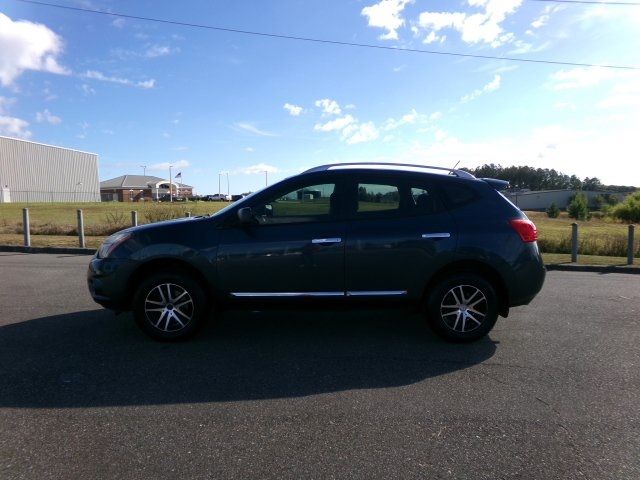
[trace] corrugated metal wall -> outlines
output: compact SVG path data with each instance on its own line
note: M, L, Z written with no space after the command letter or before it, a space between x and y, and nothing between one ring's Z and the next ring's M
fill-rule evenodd
M100 198L97 155L83 152L0 136L0 187L7 185L10 190L11 202L99 202Z

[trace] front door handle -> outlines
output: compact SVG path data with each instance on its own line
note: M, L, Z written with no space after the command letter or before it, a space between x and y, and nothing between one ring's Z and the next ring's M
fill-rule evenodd
M425 239L433 239L450 238L450 233L446 232L439 232L437 233L426 233L422 234L422 238Z
M343 240L339 237L334 237L330 238L320 238L314 239L312 240L312 244L326 245L330 245L339 243Z

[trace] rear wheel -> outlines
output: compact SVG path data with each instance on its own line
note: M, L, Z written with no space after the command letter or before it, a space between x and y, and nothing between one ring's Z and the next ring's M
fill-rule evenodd
M468 342L476 340L486 335L496 323L498 315L498 298L492 285L482 277L471 273L460 273L447 278L436 285L429 295L427 307L428 322L432 329L440 336L448 341L463 342Z
M156 340L171 341L185 340L193 335L204 322L207 312L206 298L202 287L191 277L181 272L170 273L155 273L143 281L136 291L133 303L133 312L137 325L148 335Z

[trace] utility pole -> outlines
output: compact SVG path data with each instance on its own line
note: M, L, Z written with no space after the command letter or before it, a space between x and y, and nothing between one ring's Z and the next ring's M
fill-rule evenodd
M141 168L143 168L143 178L144 176L146 180L146 170L147 166L145 165L140 165Z
M219 172L218 176L219 182L218 195L218 199L220 199L221 191L221 178L222 172Z
M174 201L173 200L172 191L172 173L171 168L172 170L172 165L169 165L169 188L170 202Z

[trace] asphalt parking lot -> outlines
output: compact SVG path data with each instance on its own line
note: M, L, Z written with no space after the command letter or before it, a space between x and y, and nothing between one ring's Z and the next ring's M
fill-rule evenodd
M127 314L116 316L92 303L85 286L86 256L0 254L0 479L316 478L640 479L640 275L550 272L544 290L530 306L513 310L509 319L501 319L488 339L469 345L446 344L432 335L414 313L390 310L225 312L218 323L208 326L192 343L157 344L140 334Z

